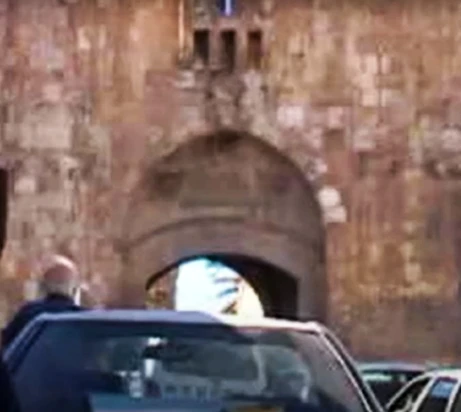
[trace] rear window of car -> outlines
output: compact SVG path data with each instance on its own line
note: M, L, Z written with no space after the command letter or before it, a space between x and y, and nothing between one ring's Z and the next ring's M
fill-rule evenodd
M270 331L256 328L239 330L223 325L208 325L136 322L76 322L69 323L57 322L48 325L29 349L20 363L13 369L14 379L21 401L22 412L69 411L89 411L89 395L97 393L115 394L126 396L161 397L166 387L169 397L195 400L197 393L206 400L225 401L230 396L263 397L270 402L278 399L295 400L308 408L314 406L327 410L346 412L360 412L365 410L355 385L338 360L317 334L288 331ZM142 391L135 396L132 392L134 375L142 381Z
M180 362L162 362L161 366L163 371L171 374L193 376L199 377L249 381L257 380L261 372L258 369L257 359L253 350L247 345L230 345L226 342L211 342L204 346L199 340L196 345L190 341L189 348L193 350L188 359Z

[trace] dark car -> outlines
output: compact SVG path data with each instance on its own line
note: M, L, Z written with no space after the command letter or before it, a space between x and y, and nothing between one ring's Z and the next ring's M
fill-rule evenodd
M370 362L368 363L359 363L359 369L364 379L370 386L378 399L382 405L386 405L393 395L409 382L411 380L428 370L428 366L427 365L402 362Z
M5 358L18 393L23 412L64 411L68 412L113 411L212 412L227 411L238 412L277 411L379 412L380 407L371 391L361 378L351 359L338 341L325 327L313 322L306 323L267 319L248 320L231 316L221 316L190 312L131 310L113 310L63 314L43 315L30 324L7 351Z

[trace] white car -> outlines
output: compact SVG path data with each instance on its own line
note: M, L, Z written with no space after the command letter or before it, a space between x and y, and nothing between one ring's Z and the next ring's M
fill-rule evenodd
M243 318L194 312L135 310L111 310L107 311L87 311L66 314L44 315L33 321L18 337L5 354L5 359L13 378L22 412L38 412L61 411L71 412L108 411L180 412L261 411L280 411L377 412L381 410L370 389L363 382L351 359L336 338L324 327L315 322L305 323L262 318L248 320Z
M386 406L386 410L390 412L461 412L461 369L441 369L428 372L416 377L395 394Z

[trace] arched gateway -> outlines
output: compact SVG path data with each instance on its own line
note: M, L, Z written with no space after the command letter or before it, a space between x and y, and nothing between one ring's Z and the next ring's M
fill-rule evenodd
M121 293L126 304L135 306L143 303L145 287L180 263L201 256L212 257L235 269L251 283L260 297L267 315L295 318L315 318L325 320L327 301L327 283L325 265L325 238L320 209L313 190L302 174L291 161L270 145L245 133L230 131L222 131L196 138L151 165L132 195L132 201L125 218L122 232L124 271L121 277Z

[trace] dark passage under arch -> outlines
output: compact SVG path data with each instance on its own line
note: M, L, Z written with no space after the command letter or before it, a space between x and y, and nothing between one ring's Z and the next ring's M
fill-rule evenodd
M209 254L200 256L193 256L171 264L149 277L146 283L146 290L150 289L165 276L169 276L171 271L179 267L180 265L198 258L203 258L220 263L227 267L232 269L244 278L253 288L257 294L264 309L265 315L273 317L282 317L286 319L296 319L298 310L297 305L297 299L292 298L298 294L298 284L295 278L281 269L274 266L262 260L246 256L231 254Z

